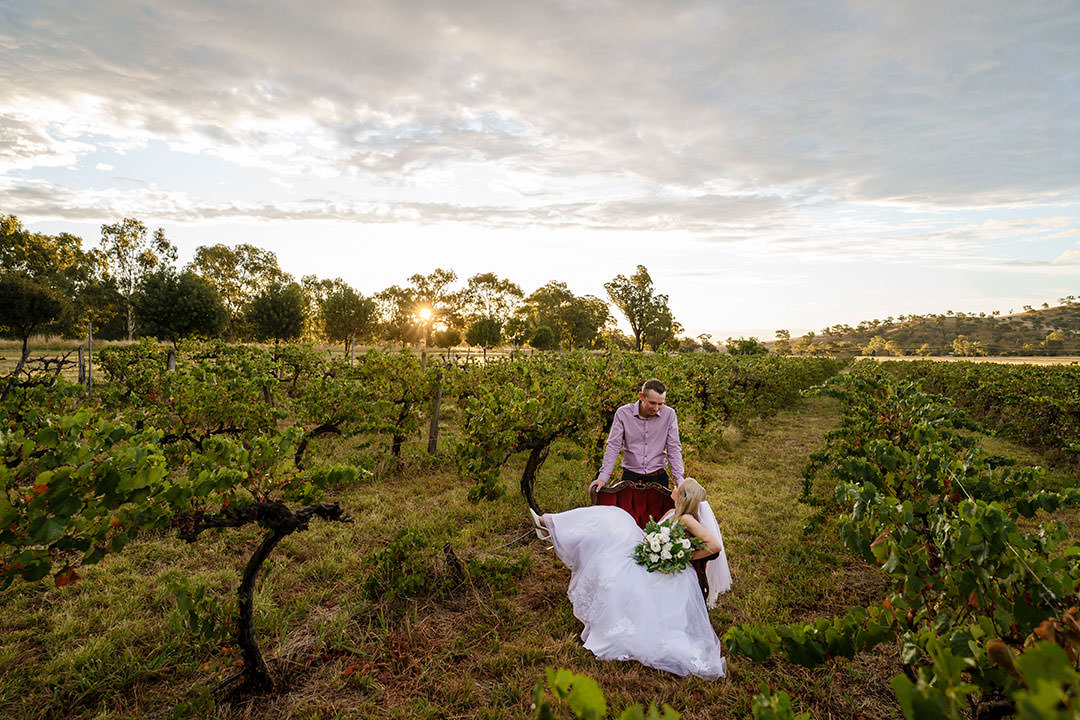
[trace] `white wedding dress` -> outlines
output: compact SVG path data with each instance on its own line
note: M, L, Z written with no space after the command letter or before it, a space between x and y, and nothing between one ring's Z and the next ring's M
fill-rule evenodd
M690 674L707 679L725 677L726 666L719 640L711 624L695 571L691 566L679 573L649 572L632 558L633 549L645 536L631 515L618 507L597 505L544 516L556 553L572 573L568 591L575 616L585 625L581 635L585 647L602 660L633 660L648 666L683 676ZM722 551L723 571L727 575L727 562ZM711 589L709 594L714 601L716 593Z

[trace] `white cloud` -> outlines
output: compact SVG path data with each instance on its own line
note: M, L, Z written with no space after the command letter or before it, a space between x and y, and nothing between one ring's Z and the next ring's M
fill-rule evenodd
M459 225L461 230L586 232L580 237L606 238L630 231L678 238L690 272L707 272L718 256L741 263L744 278L765 277L776 286L797 275L748 271L762 263L931 266L951 272L1071 273L1076 251L1063 248L1080 230L1080 7L1059 1L909 4L795 3L779 0L732 4L710 0L513 3L475 0L445 4L406 0L233 3L39 0L6 5L0 40L0 208L26 216L95 222L135 213L175 223L243 222ZM101 174L79 175L92 164Z
M554 180L582 172L632 173L658 184L697 188L721 178L761 187L797 185L845 193L852 198L903 198L936 205L992 198L996 202L1077 188L1079 133L1075 110L1064 98L1077 92L1079 13L1068 4L937 4L933 10L886 6L856 12L844 4L816 5L811 11L779 1L733 8L706 1L671 7L647 3L577 4L463 3L445 7L413 2L262 4L233 7L213 1L151 8L115 0L73 10L62 2L21 5L10 14L24 41L0 75L0 104L30 112L42 100L66 102L85 95L96 100L96 108L62 117L47 106L35 118L61 124L64 133L93 132L107 136L146 134L171 141L186 151L215 153L237 163L269 158L302 162L308 136L328 150L309 163L368 173L410 172L427 165L467 160L498 162Z
M1080 250L1068 250L1063 252L1052 261L1054 264L1065 263L1069 263L1073 261L1077 261L1080 262Z

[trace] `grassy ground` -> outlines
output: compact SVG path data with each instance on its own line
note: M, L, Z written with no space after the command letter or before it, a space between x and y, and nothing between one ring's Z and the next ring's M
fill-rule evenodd
M524 503L515 489L520 464L505 470L510 493L496 502L473 506L465 501L465 488L445 454L433 459L415 449L400 469L334 493L355 519L351 524L314 523L308 532L286 539L269 559L255 600L258 636L284 692L240 706L214 706L210 693L237 663L224 635L227 625L192 628L168 585L181 581L190 592L205 587L204 615L228 617L242 566L260 538L254 529L209 533L191 547L168 535L144 539L87 571L80 582L61 589L15 585L0 594L0 718L55 718L519 718L528 716L532 688L547 666L566 667L597 679L615 711L635 702L667 702L689 718L745 718L752 697L764 684L789 693L817 718L899 718L888 682L898 670L894 646L808 670L776 660L757 666L742 658L730 658L730 678L716 682L679 678L632 663L600 662L580 646L580 628L565 594L569 573L546 546L530 534ZM735 621L781 622L834 614L875 597L884 583L877 570L849 557L829 530L805 537L801 529L811 509L796 502L801 467L839 417L832 400L815 398L730 437L727 447L707 454L687 451L687 470L707 487L722 526L735 584L711 615L719 634ZM592 471L580 449L556 447L541 472L536 495L546 511L582 505ZM374 559L391 544L409 557L407 575L377 567ZM314 450L346 462L365 450L338 442ZM395 539L402 528L413 529L414 548Z

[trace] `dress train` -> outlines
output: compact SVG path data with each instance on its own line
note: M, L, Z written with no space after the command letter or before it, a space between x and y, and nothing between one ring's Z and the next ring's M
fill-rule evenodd
M575 615L585 626L581 634L585 647L602 660L633 660L648 666L683 676L690 674L707 679L725 677L726 665L719 639L712 627L696 575L692 567L675 574L649 572L633 560L632 552L644 535L630 514L617 507L596 505L545 516L556 553L571 572L568 593ZM725 573L727 568L726 557L721 553Z

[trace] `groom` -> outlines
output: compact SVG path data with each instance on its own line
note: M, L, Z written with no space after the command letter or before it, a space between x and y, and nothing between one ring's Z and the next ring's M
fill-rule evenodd
M683 481L684 471L676 412L666 405L666 387L659 379L650 379L643 384L637 401L619 407L615 413L607 441L603 462L597 477L589 486L590 494L595 494L594 504L618 506L631 514L643 529L650 517L657 519L674 506L668 488L668 475L664 465L669 465L676 486ZM620 450L623 454L621 479L608 483Z

